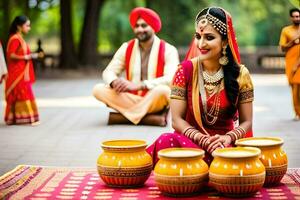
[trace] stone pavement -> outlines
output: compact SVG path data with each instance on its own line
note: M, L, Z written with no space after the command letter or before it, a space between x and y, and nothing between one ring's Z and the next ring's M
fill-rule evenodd
M33 127L29 125L13 126L6 126L3 120L3 113L4 107L2 91L0 97L2 101L0 109L0 175L20 164L26 164L46 166L96 166L96 160L101 151L100 144L102 141L112 139L141 139L146 140L150 145L161 133L171 131L171 126L163 127L124 125L106 125L108 115L108 111L105 106L94 99L91 95L92 88L99 80L93 76L86 76L81 78L69 79L46 79L38 80L34 87L34 91L36 96L40 114L41 124ZM285 142L283 147L289 158L289 167L300 167L300 156L298 155L300 140L300 121L293 121L293 114L290 90L288 86L284 75L256 75L252 75L255 88L254 117L254 132L255 136L275 136L282 137Z

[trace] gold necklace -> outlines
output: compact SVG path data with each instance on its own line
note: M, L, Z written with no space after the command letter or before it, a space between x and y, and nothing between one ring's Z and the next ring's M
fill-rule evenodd
M205 82L211 84L213 84L219 82L224 76L223 68L221 67L215 74L211 75L207 73L208 72L203 70L203 77Z
M202 104L204 112L204 119L207 124L212 125L217 121L220 109L220 98L221 82L224 76L224 74L223 73L223 77L219 78L218 82L220 81L216 88L216 93L212 106L208 112L207 109L207 97L205 89L205 84L204 86L205 81L203 73L203 69L201 63L199 58L197 63L198 65L198 73L199 79L198 77L199 90L201 97ZM211 120L209 119L210 117L211 119ZM212 82L215 83L217 82Z
M219 86L221 83L222 79L221 79L218 81L213 83L209 83L204 80L204 86L207 91L209 94L210 97L212 93L216 90L217 86Z

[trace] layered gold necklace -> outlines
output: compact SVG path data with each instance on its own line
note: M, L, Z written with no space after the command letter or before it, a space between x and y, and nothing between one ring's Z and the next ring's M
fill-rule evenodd
M217 121L220 109L220 97L221 83L224 77L224 73L222 67L220 68L218 72L213 75L209 75L206 71L204 71L201 63L199 58L198 63L198 73L199 77L198 82L199 86L199 90L201 97L202 104L204 112L204 119L207 124L212 125ZM207 95L206 90L210 96L215 93L215 95L213 103L211 107L208 112L207 103Z
M207 91L208 91L209 95L212 95L215 90L218 87L216 86L220 86L221 82L224 77L224 74L222 66L214 75L210 75L205 71L203 71L204 86Z

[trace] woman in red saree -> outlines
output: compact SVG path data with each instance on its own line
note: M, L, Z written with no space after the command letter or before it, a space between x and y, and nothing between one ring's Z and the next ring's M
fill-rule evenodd
M5 91L6 103L5 120L6 124L10 125L15 124L35 124L39 121L39 117L34 95L32 89L32 85L35 80L32 59L38 57L38 53L31 53L29 47L26 43L23 38L23 34L27 34L30 30L30 23L29 19L25 16L17 16L12 23L10 29L10 36L8 41L6 54L7 58L8 71L8 75L6 79Z
M183 147L200 148L206 151L204 159L209 165L212 159L211 155L214 150L234 145L235 140L240 138L252 136L252 117L253 85L248 71L246 67L240 64L240 57L230 14L223 9L218 7L211 7L203 10L197 15L195 25L196 31L194 40L188 53L185 61L179 65L174 77L172 85L171 99L172 125L176 132L162 134L152 145L147 148L147 152L153 157L153 161L155 164L158 160L157 154L159 150L171 147ZM234 121L239 115L239 125L234 126Z

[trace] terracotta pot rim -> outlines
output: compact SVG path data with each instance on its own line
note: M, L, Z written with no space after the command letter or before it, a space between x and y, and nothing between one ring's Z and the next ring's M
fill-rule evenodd
M261 150L259 148L253 147L230 147L228 148L218 149L213 152L212 155L213 157L228 158L232 159L243 158L250 158L257 157L261 154ZM226 155L226 152L231 152L229 151L235 152L239 152L237 151L243 152L241 151L248 152L248 153L243 155L242 153L238 154L231 153L233 154L227 153Z
M158 156L159 158L172 159L179 159L196 158L202 158L204 155L204 151L202 149L190 148L165 148L167 149L163 149L158 152ZM173 154L169 154L167 153L172 151L176 151L180 152L189 151L194 153L189 155L185 154L179 154L175 155Z
M110 149L114 150L121 149L131 149L142 148L146 148L147 144L146 141L142 140L130 139L121 139L119 140L108 140L101 143L101 147L104 149ZM131 142L135 142L138 144L124 145L113 145L113 143L122 143ZM109 144L110 143L112 144Z
M276 137L253 137L249 138L244 138L240 139L235 142L235 145L240 146L247 146L251 147L249 146L256 147L268 147L279 146L283 145L284 141L282 138ZM243 143L246 141L251 141L251 140L253 141L258 140L256 141L263 140L269 140L275 142L272 144L265 144L259 143L255 144L251 144Z

